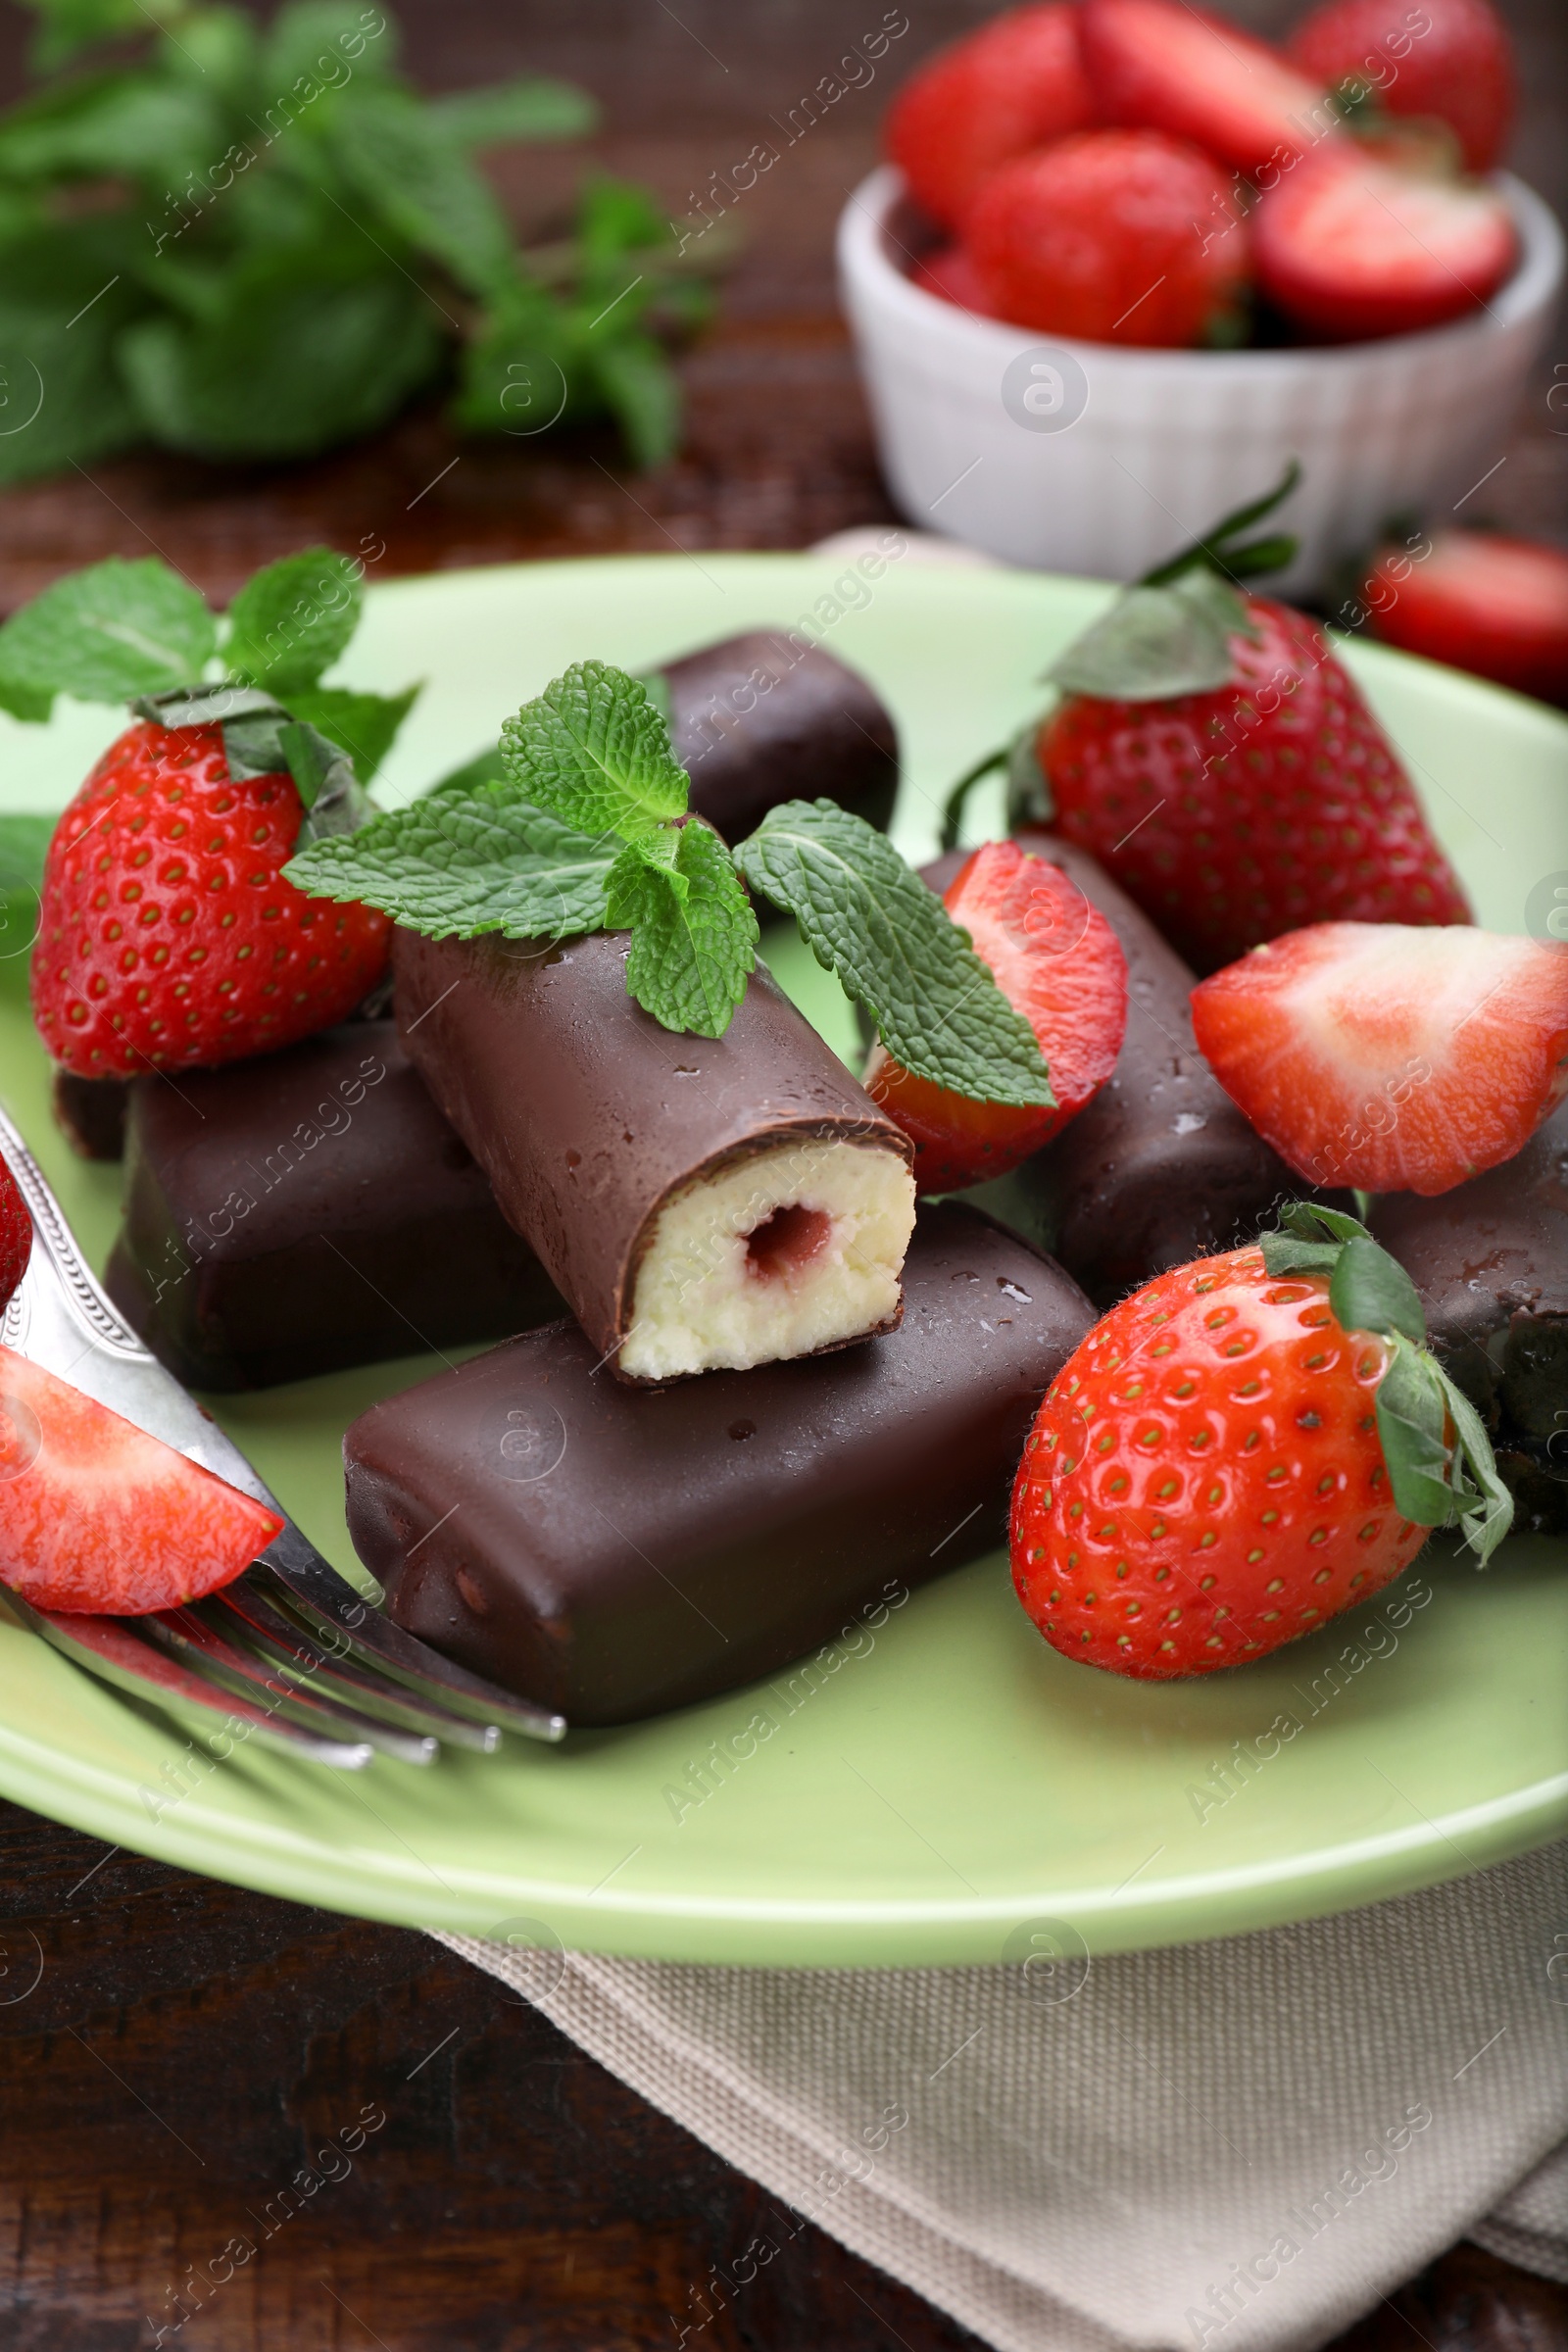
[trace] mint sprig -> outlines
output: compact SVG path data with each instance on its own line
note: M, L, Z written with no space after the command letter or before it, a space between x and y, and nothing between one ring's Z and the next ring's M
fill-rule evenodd
M606 928L629 930L628 993L666 1029L718 1037L728 1026L754 965L760 931L742 878L794 914L813 954L869 1011L889 1049L908 1069L974 1100L1050 1105L1050 1080L1030 1026L1012 1009L969 941L881 833L827 800L776 808L754 836L733 851L687 809L689 779L674 758L664 714L642 681L600 662L583 662L556 680L504 726L497 776L486 754L405 810L298 853L284 871L307 894L367 903L427 936L554 938Z
M1378 1432L1396 1506L1417 1526L1457 1528L1484 1565L1512 1526L1513 1500L1498 1473L1488 1435L1475 1408L1425 1346L1425 1312L1408 1274L1356 1218L1315 1203L1291 1202L1280 1211L1280 1230L1260 1237L1266 1270L1274 1276L1304 1272L1329 1274L1329 1306L1343 1329L1375 1332L1390 1345L1391 1360L1375 1395Z
M951 1091L999 1103L1050 1106L1055 1102L1033 1030L1008 1003L967 938L885 836L830 800L788 803L769 811L758 831L734 853L751 884L795 915L803 936L821 965L836 972L847 992L872 1011L885 1046L906 1069Z

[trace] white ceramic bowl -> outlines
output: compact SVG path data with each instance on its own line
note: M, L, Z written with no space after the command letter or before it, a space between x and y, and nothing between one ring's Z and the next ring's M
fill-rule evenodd
M1295 455L1304 478L1278 519L1299 538L1298 561L1279 584L1295 592L1318 587L1337 561L1363 551L1388 516L1411 511L1434 522L1486 507L1477 485L1499 459L1528 373L1543 346L1563 273L1563 234L1544 204L1512 175L1497 175L1520 231L1521 264L1487 308L1444 328L1355 345L1220 353L1139 349L1055 339L976 316L918 289L906 275L902 175L886 167L861 183L840 218L838 254L844 295L893 501L911 523L963 540L1014 564L1124 579L1139 576L1241 502L1269 488Z

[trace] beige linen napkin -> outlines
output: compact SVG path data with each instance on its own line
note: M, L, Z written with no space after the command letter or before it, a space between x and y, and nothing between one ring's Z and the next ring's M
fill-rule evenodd
M1568 2277L1568 1855L1563 1843L1416 1895L1287 1929L1108 1959L941 1969L803 1971L674 1965L525 1950L450 1935L441 1940L523 1992L584 2049L781 2200L760 2234L691 2285L672 2328L698 2347L717 2298L737 2302L806 2216L1005 2352L1119 2352L1128 2345L1298 2351L1327 2340L1465 2233L1527 2268Z

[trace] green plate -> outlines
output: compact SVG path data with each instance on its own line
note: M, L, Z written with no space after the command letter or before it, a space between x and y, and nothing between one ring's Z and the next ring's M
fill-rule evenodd
M1562 1544L1510 1544L1486 1574L1430 1551L1391 1593L1267 1661L1194 1684L1151 1688L1081 1669L1049 1650L1018 1610L1000 1555L943 1579L818 1667L646 1726L417 1770L379 1760L363 1775L338 1775L251 1747L202 1767L171 1721L120 1699L15 1626L0 1623L0 1790L109 1840L285 1896L405 1923L681 1960L789 1964L911 1964L994 1961L1039 1929L1102 1951L1217 1936L1371 1901L1490 1863L1568 1829L1568 1591ZM372 688L429 679L387 782L406 794L493 738L501 717L573 659L593 653L633 667L719 635L815 612L831 649L864 668L898 712L908 759L900 838L911 855L930 850L944 785L1030 710L1046 662L1102 602L1104 588L1035 575L894 564L873 585L812 558L702 555L499 568L374 589L348 679ZM1568 725L1542 708L1373 647L1348 656L1400 744L1488 926L1523 930L1529 892L1568 865ZM346 1568L338 1440L352 1415L435 1367L414 1359L220 1403L219 1415L323 1549ZM24 941L0 965L0 1091L35 1146L89 1254L101 1265L115 1223L118 1171L74 1163L54 1134L24 1000ZM4 725L8 806L58 808L120 722L112 712L69 709L47 732ZM842 999L794 954L778 969L836 1042L850 1050Z

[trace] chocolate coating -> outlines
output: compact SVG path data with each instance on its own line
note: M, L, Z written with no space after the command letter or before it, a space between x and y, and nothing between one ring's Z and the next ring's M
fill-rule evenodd
M880 828L891 819L899 775L899 744L894 719L866 680L823 650L779 631L753 631L710 645L662 666L673 748L692 780L691 807L733 844L749 836L771 808L794 798L829 797Z
M1085 851L1041 830L1016 835L1022 847L1061 868L1107 920L1122 945L1128 966L1129 1011L1124 1043L1111 1076L1091 1102L1011 1179L1061 1262L1101 1307L1172 1266L1228 1249L1254 1234L1278 1199L1301 1197L1308 1189L1255 1132L1212 1075L1193 1037L1189 998L1197 979L1147 917ZM967 853L956 853L921 871L932 888L945 891Z
M409 1051L446 1115L489 1176L502 1211L527 1239L600 1355L611 1359L628 1331L638 1268L659 1209L671 1195L752 1153L805 1139L837 1139L912 1155L906 1137L876 1108L760 965L722 1039L667 1032L627 996L628 933L600 933L546 947L537 942L431 940L402 929L394 933L393 963L398 1020Z
M456 1659L587 1726L627 1722L692 1702L766 1675L838 1633L849 1614L895 1581L906 1590L1002 1543L1011 1480L1039 1398L1093 1321L1091 1305L1061 1270L975 1209L950 1202L923 1207L905 1268L906 1309L900 1330L843 1353L722 1372L656 1391L614 1384L597 1368L594 1344L569 1322L532 1333L367 1411L345 1438L349 1527L359 1555L384 1583L393 1618Z
M482 1173L436 1108L386 1019L331 1029L280 1053L169 1080L149 1075L130 1081L124 1223L109 1263L107 1286L118 1306L156 1353L184 1382L213 1391L260 1387L431 1348L492 1339L559 1315L563 1305L531 1251L501 1216Z
M1368 1221L1376 1237L1408 1270L1426 1310L1429 1342L1455 1382L1473 1400L1489 1426L1501 1470L1519 1504L1516 1526L1568 1533L1568 1108L1565 1103L1513 1159L1436 1198L1390 1194L1375 1201Z
M74 1152L86 1159L108 1161L119 1160L123 1153L129 1084L125 1079L86 1079L60 1066L54 1072L52 1102L55 1120Z

